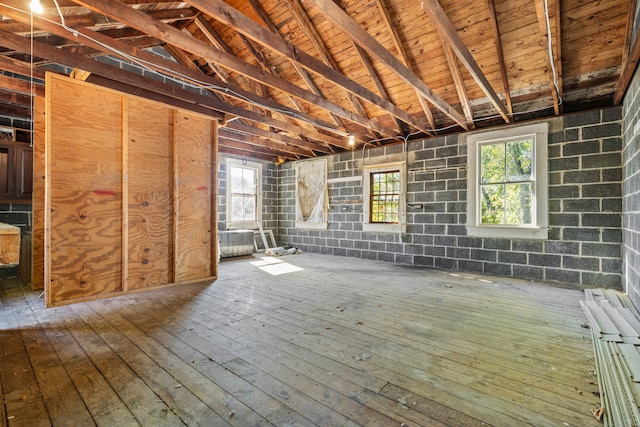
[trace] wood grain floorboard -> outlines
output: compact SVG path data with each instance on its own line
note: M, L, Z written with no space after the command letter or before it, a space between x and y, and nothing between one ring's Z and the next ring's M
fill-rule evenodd
M0 389L4 403L0 411L0 427L29 425L168 426L416 426L599 426L589 412L598 402L592 346L581 308L582 290L555 285L471 274L422 269L364 260L305 254L278 258L256 256L222 261L216 282L188 285L47 309L36 292L27 291L17 280L0 280Z

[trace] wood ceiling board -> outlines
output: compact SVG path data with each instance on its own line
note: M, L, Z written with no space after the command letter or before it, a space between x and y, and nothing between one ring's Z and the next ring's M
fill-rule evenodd
M566 95L574 104L582 99L585 104L603 103L611 82L620 71L629 6L626 0L597 1L581 0L562 0L560 15L562 43L559 50L554 44L554 52L561 53L563 88L572 92ZM493 0L495 8L496 22L504 57L505 71L510 89L520 101L519 110L533 104L536 96L541 100L546 100L550 92L548 62L534 3L528 0ZM416 76L444 101L460 113L459 98L435 28L422 11L420 2L411 0L384 0L384 5L399 36ZM488 1L441 0L440 4L474 59L499 97L503 96L503 78L496 55L496 43ZM294 1L306 11L340 71L360 86L376 94L381 93L363 65L349 38L323 15L313 1ZM258 4L286 40L315 59L322 59L308 36L302 29L284 1L270 0L229 0L229 4L260 26L267 28L254 6ZM121 25L120 19L108 18L68 0L61 0L61 6L69 24L102 29L109 35L139 47L156 45L164 42ZM353 19L393 55L399 54L382 14L374 2L365 3L352 0L343 0L341 4ZM425 121L424 113L412 88L380 61L372 58L372 65L391 102L414 118ZM399 128L393 118L375 103L363 102L366 118L369 122L348 122L343 129L363 136L375 121L388 130ZM132 2L122 1L167 22L193 16L190 9L184 17L185 2ZM253 54L236 31L210 17L209 21L218 30L237 58L249 64L258 64ZM289 94L271 86L266 95L283 105L302 107L303 111L326 122L332 121L326 107L309 99L292 103ZM286 81L297 88L310 89L289 60L263 46L257 50L267 58ZM330 104L341 107L343 115L351 115L354 111L342 88L314 72L312 77ZM474 115L493 114L486 106L486 98L468 72L463 66L460 72ZM79 54L93 57L96 53L89 48L54 37L35 37ZM250 83L237 72L219 65L217 69L221 69L245 89L263 93L260 84ZM25 35L30 32L30 26L6 19L0 22L0 28ZM189 55L208 73L215 73L211 60L202 61L195 55ZM555 2L550 1L551 34L556 34ZM264 110L228 97L225 102L256 111ZM447 126L452 121L433 109L438 127ZM193 23L185 28L199 39L206 40ZM309 123L289 118L301 127L310 129ZM58 12L52 6L46 11L53 18ZM5 54L24 60L24 54L16 55L5 50ZM610 76L602 75L603 70L612 70ZM264 130L265 126L254 124Z

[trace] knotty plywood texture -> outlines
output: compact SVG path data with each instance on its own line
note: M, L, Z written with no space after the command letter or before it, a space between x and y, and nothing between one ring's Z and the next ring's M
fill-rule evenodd
M145 126L129 126L128 157L129 161L128 206L129 239L128 244L128 275L127 284L129 289L137 289L161 285L173 282L173 179L172 160L173 114L166 107L140 99L130 98L128 104L128 120L130 124L145 123Z
M48 200L51 212L50 243L50 263L44 267L49 269L51 283L47 296L48 303L54 305L63 301L96 296L122 291L121 271L122 257L122 173L121 169L122 149L122 96L116 93L103 90L71 80L51 76L47 81L47 123L49 127L48 156L47 160L49 167ZM82 120L77 119L81 112Z
M170 107L60 76L47 75L46 147L44 169L35 173L46 178L44 218L50 225L44 231L47 254L44 273L47 306L58 305L187 281L213 278L212 260L215 255L211 242L217 237L213 227L212 190L215 186L213 139L215 126L209 119L175 110ZM79 112L84 120L77 120Z
M192 114L181 112L175 115L174 131L177 157L175 162L177 169L176 197L178 221L177 232L176 281L192 280L206 278L212 274L210 261L214 255L211 251L212 226L211 209L213 175L210 158L213 129L211 121Z
M32 203L32 264L31 285L33 290L39 290L44 289L44 271L45 249L44 235L45 233L45 217L44 213L45 201L46 174L45 169L45 99L42 97L34 97L34 130L33 137L34 173Z

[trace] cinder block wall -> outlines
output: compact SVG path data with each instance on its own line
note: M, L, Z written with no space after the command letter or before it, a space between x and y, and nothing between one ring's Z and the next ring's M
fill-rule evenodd
M307 252L348 256L413 265L590 286L622 287L621 255L622 176L621 161L622 139L622 109L618 107L569 115L550 120L549 149L549 190L550 232L547 241L470 237L466 235L467 148L465 135L454 135L408 143L407 147L408 171L408 204L422 204L421 208L407 208L407 231L402 234L362 232L362 177L363 156L384 162L404 151L402 145L355 151L329 157L329 228L325 230L308 230L294 228L295 186L294 163L285 163L279 169L278 208L279 214L278 241L282 244L292 244Z
M624 125L623 164L623 173L624 177L622 202L623 210L623 242L622 246L623 254L623 282L624 288L633 301L636 307L640 307L640 76L637 72L627 92L624 102Z

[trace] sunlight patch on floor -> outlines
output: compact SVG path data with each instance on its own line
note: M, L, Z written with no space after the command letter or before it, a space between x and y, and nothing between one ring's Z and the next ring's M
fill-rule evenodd
M251 264L270 274L275 276L285 274L303 270L303 268L298 267L283 261L280 259L273 257L265 257L260 260L251 262Z

